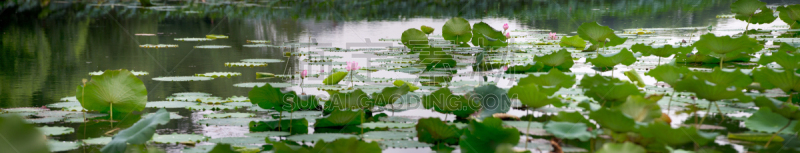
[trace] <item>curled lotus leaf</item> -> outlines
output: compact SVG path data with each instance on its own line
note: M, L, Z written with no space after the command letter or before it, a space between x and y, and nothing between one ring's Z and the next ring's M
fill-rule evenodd
M563 47L573 47L577 49L584 49L586 45L586 41L579 36L577 34L576 36L568 37L564 37L560 40L559 45Z
M616 46L621 44L625 42L628 38L622 38L616 35L613 30L606 26L602 26L595 22L585 22L579 26L577 31L578 35L585 40L587 40L593 44L594 48L600 48L608 46Z

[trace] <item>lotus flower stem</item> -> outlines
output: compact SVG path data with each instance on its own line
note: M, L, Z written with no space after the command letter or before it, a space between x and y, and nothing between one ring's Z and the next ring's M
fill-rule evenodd
M290 121L289 128L289 133L291 133L293 128L290 126L292 126L293 116L293 112L295 111L291 111L290 114L290 119L289 117ZM293 104L291 109L295 109L294 108Z
M748 21L748 23L745 29L744 34L745 35L746 35L748 31L747 31L749 27L750 21L752 19L752 15L750 18L749 16L747 23Z
M671 101L674 96L675 91L673 90L671 94L670 93L670 98L668 102L667 113L668 114L670 113Z
M279 122L278 126L279 124L278 128L279 126L279 131L282 131L282 125L281 127L282 123L281 124L282 120L282 112L284 111L279 111Z
M110 110L109 115L110 113L110 119L109 117L110 121L109 120L110 124L110 125L113 129L113 103L110 103Z
M532 120L533 117L529 117L528 124L527 126L525 136L526 134L526 140L524 140L525 142L525 150L527 150L528 143L527 138L527 134L531 133L529 131ZM530 114L529 110L526 110L526 112L529 116Z
M701 119L699 123L694 126L698 126L702 124L703 124L704 121L706 117L710 115L710 111L707 110L706 113ZM712 102L709 102L708 106L705 108L710 109Z
M779 133L785 129L790 125L791 125L792 122L789 122L778 131L773 134L764 146L766 148L774 138Z
M720 59L720 69L724 68L723 67L723 64L725 55L723 55Z

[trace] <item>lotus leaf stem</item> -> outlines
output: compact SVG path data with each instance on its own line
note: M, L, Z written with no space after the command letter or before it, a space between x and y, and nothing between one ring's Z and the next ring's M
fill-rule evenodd
M773 134L764 146L765 148L768 147L771 142L774 138L779 133L785 129L790 125L791 125L792 122L791 121L789 122L779 130Z

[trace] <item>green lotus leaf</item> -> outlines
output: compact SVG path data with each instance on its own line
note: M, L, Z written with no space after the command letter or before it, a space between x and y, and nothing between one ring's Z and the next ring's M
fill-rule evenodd
M613 83L599 84L595 86L587 88L589 89L584 92L584 95L588 96L596 101L600 102L601 106L610 107L617 106L625 102L628 96L635 96L639 95L639 96L643 95L636 86L628 82L623 82L621 83Z
M758 0L738 0L731 4L731 12L736 14L735 18L739 20L744 21L750 23L759 24L770 23L776 19L773 14L771 9L767 8L766 3ZM758 13L755 12L760 9L761 11Z
M246 133L244 135L249 137L253 137L262 138L262 140L265 138L269 137L280 136L289 136L290 134L289 132L277 131L264 131L264 132Z
M337 72L330 75L323 80L323 84L328 85L333 85L337 84L347 76L348 72Z
M700 72L693 72L692 75L698 78L712 83L718 86L726 87L730 87L732 86L740 89L746 87L752 83L752 79L747 75L743 73L738 69L734 69L733 71L723 70L716 66L710 73Z
M47 145L50 151L55 152L62 152L77 149L81 146L81 143L67 141L47 140Z
M398 141L380 141L379 143L383 146L389 148L421 148L431 147L435 146L427 143L424 143L411 140L402 140Z
M782 133L789 134L793 134L792 130L786 130L796 126L797 122L789 119L785 117L780 114L775 113L769 108L765 107L760 109L755 113L754 113L749 117L745 120L745 127L754 131L764 132L771 133L775 133L781 130L785 126L790 127L780 132Z
M573 56L572 58L570 51L569 53L566 49L562 49L558 51L547 55L539 56L537 56L533 59L538 63L542 63L545 67L543 68L548 69L555 68L562 71L570 71L570 68L574 65Z
M667 64L663 64L665 65L660 65L656 67L645 73L645 75L651 76L652 77L659 81L665 82L671 86L675 86L677 82L681 80L684 77L690 74L692 72L686 67Z
M209 114L204 114L203 116L206 118L242 118L255 117L256 115L252 113L213 113Z
M396 80L393 82L393 86L394 85L398 87L402 87L401 86L405 85L409 87L409 89L408 91L414 92L413 91L420 89L421 88L411 83L406 82L402 80Z
M796 120L800 118L800 106L797 105L792 103L787 102L783 102L775 99L762 96L758 96L754 101L755 105L759 107L760 108L768 108L775 113L779 114L784 117Z
M699 52L697 53L708 54L712 54L718 57L722 57L723 55L728 59L728 53L743 54L748 54L753 53L762 49L763 45L759 44L757 40L744 36L736 38L733 38L729 36L722 36L718 37L713 34L709 33L701 36L699 40L693 44Z
M14 147L16 152L35 153L50 153L51 151L48 146L46 138L35 126L26 122L22 117L13 114L9 115L3 114L5 115L0 115L0 134L3 139L0 139L0 148L3 148L4 151L14 152L9 149Z
M153 136L153 142L158 143L172 144L176 144L182 142L200 142L205 141L209 138L207 137L202 135L196 134L184 134L172 133L174 134L158 135Z
M634 95L627 98L626 102L614 108L620 111L624 114L630 117L635 121L640 122L649 122L654 120L660 118L662 114L659 106L657 102L660 98L652 98L654 97L645 98L640 95Z
M502 144L510 144L514 145L519 143L520 135L519 131L515 128L511 127L504 127L502 120L493 117L489 117L480 122L471 119L469 125L459 140L459 145L462 153L481 153L494 152L497 147Z
M714 56L708 54L702 53L698 53L694 54L688 54L685 56L675 56L675 62L694 63L718 63L721 61L720 57ZM749 62L752 57L751 55L747 54L742 54L738 52L733 52L723 55L725 56L722 60L722 61L727 62Z
M423 25L420 27L421 31L422 31L426 34L431 34L434 30L433 28L428 26Z
M224 126L247 126L249 125L251 121L265 121L268 119L252 118L219 118L215 119L202 119L197 121L198 124L202 125L211 126L209 125Z
M636 58L633 54L632 52L628 51L628 49L624 48L619 52L607 54L600 54L596 57L595 58L587 59L587 62L591 63L596 67L604 69L610 69L619 64L625 65L628 66L636 62Z
M150 140L153 136L158 125L164 125L169 122L169 112L165 109L161 108L153 115L138 121L128 128L120 131L120 132L113 136L111 141L105 146L101 150L101 152L106 153L113 153L124 152L129 144L143 144Z
M441 143L450 144L454 144L458 143L460 137L463 131L454 125L448 125L443 121L438 118L421 118L415 127L417 134L418 141L423 142L435 144Z
M759 59L758 64L765 65L774 62L781 66L784 70L797 70L800 66L800 54L792 53L788 53L784 51L776 51L778 52L773 52L771 56L766 56L766 54L762 54L760 58Z
M498 87L494 85L484 85L474 89L475 94L470 96L470 100L474 100L472 101L478 103L482 106L479 116L481 118L489 117L497 113L505 113L509 111L511 107L511 102L508 96L507 91Z
M84 84L84 86L78 86L76 91L77 99L81 102L81 106L86 109L105 113L108 112L117 112L126 113L134 111L142 111L145 107L147 100L147 90L142 81L127 70L121 69L123 70L106 70L103 75L96 76L92 76L92 80Z
M772 139L772 134L764 133L728 133L727 138L727 139L734 140L754 141L759 142L764 142L772 140L774 142L782 142L786 140L781 137L782 136L777 136L773 138Z
M428 39L426 34L418 29L411 28L406 30L402 33L401 40L401 42L407 47L412 50L414 50L418 48L425 48L429 47L428 43Z
M628 77L631 82L631 83L635 83L638 87L645 87L645 83L641 76L638 73L635 69L630 69L632 70L626 71L623 74Z
M37 128L40 132L41 130L43 134L47 136L51 136L67 134L75 132L74 131L74 129L70 127L66 127L54 126L52 127L46 126L42 127L37 127Z
M196 102L189 102L169 101L157 101L155 102L147 102L146 105L147 108L183 108L189 106L195 106L200 104Z
M463 42L465 43L469 41L472 37L472 30L469 23L466 19L459 17L454 17L445 22L445 23L442 28L442 35L445 40L452 41L459 43Z
M727 99L737 99L743 102L748 102L753 99L743 94L741 90L728 90L728 88L721 85L716 85L706 80L696 79L698 78L690 77L692 78L687 78L680 81L674 87L675 91L680 91L691 92L695 93L698 98L705 99L709 101L717 101Z
M586 141L590 139L595 137L591 132L587 131L588 127L583 123L560 122L556 121L551 121L546 124L544 128L548 133L552 133L556 137L562 139L577 139L581 141Z
M779 48L778 49L779 52L796 53L797 53L798 50L799 49L793 46L788 43L784 42L781 42L781 44Z
M589 117L590 119L595 120L600 127L609 129L613 131L620 132L631 132L637 129L637 125L636 121L631 118L618 110L614 110L607 108L601 108L590 112Z
M568 37L564 37L560 40L559 45L563 47L573 47L577 49L584 49L586 45L586 41L579 36L575 35L577 36Z
M354 137L350 137L352 138L347 138L337 139L329 143L322 141L315 143L314 147L309 151L312 153L346 153L344 152L351 153L372 153L381 152L382 150L378 142L374 141L369 143L362 141Z
M606 26L602 26L595 22L586 22L580 25L577 31L579 36L585 40L587 40L592 43L595 48L600 48L610 46L616 46L621 44L625 42L628 38L621 38L615 34L613 30Z
M701 131L692 126L693 127L682 127L674 129L668 124L661 122L653 122L644 127L640 128L638 132L645 138L651 139L655 143L659 143L671 146L682 145L695 142L699 145L705 145L709 143L709 142L713 143L718 133L706 132Z
M643 147L630 142L625 142L623 143L607 143L603 144L602 148L601 148L595 153L645 153L647 152L645 148Z
M497 48L498 47L504 47L508 45L506 41L507 39L504 34L500 31L496 30L484 22L480 22L473 25L472 34L472 38L471 42L474 46L489 47Z
M535 63L531 63L524 65L516 65L509 67L508 68L505 72L506 73L516 73L516 74L532 72L540 72L544 71L545 67L541 62L533 62Z
M298 142L314 142L329 141L333 141L339 139L343 139L354 138L358 136L350 134L330 133L315 133L317 134L298 135L290 136L285 139Z
M433 108L435 111L446 114L453 114L459 117L467 117L475 112L481 108L481 105L476 104L470 101L463 96L457 95L453 95L449 88L441 88L428 95L422 96L422 104L425 109L429 109Z
M659 48L655 48L644 44L639 43L632 46L631 47L631 51L638 53L642 53L642 55L647 56L654 55L660 57L668 57L674 54L677 54L682 55L688 53L690 53L693 49L694 48L689 46L685 47L674 47L671 45L665 45Z
M224 138L219 138L209 139L208 142L213 143L233 144L239 145L256 144L261 144L265 142L265 138L263 137L222 137Z
M372 131L362 134L362 135L364 139L376 140L380 141L381 140L395 140L410 139L415 136L413 135L415 134L407 132L387 131Z
M329 115L323 118L316 119L314 126L315 128L328 127L340 127L348 125L358 125L362 124L364 120L365 114L364 110L353 111L349 110L342 110L336 109Z
M329 112L334 110L347 109L360 109L364 108L371 107L373 103L368 95L360 89L356 89L356 90L351 92L345 93L335 93L331 95L330 100L325 102L324 107L324 112Z
M394 103L397 99L406 94L409 92L410 88L409 86L405 84L401 84L401 86L397 87L389 87L383 88L381 92L379 93L373 93L372 98L377 106L385 106Z
M248 97L251 103L256 104L260 107L266 109L274 109L280 112L285 111L292 111L300 109L312 109L316 108L318 104L317 99L313 96L307 96L303 95L299 96L293 91L290 91L285 93L281 92L279 88L273 88L271 84L268 83L261 87L255 87L248 93Z
M760 68L753 71L753 75L754 81L760 83L761 88L770 89L777 88L787 93L797 92L800 91L800 74L796 73L793 71L787 70L783 71L779 70L774 70L767 68Z
M215 79L213 77L197 76L167 76L165 77L158 77L152 78L152 80L157 81L167 81L174 82L193 81L206 81Z
M593 128L597 127L596 126L595 124L591 122L587 119L578 111L571 112L561 111L551 118L551 121L565 122L576 123L583 123L587 126Z
M540 108L552 104L559 106L562 105L560 100L549 96L550 94L544 93L539 91L541 87L538 85L531 83L527 84L523 84L514 86L509 89L508 93L510 98L515 98L519 99L521 103L527 106L534 108Z
M421 64L426 66L425 70L429 70L432 68L451 68L456 67L457 62L452 58L454 57L446 52L440 51L422 51L420 52L419 53L419 60L417 64Z
M575 80L576 76L572 75L568 75L557 69L551 69L547 74L543 74L538 76L531 74L524 78L519 80L518 85L526 85L531 84L540 85L540 91L548 95L552 95L561 88L569 88L573 86L576 82Z
M800 5L794 4L796 5L780 6L776 10L780 12L779 14L779 18L786 23L786 24L792 26L789 28L794 29L800 29Z
M250 122L249 127L250 131L258 132L269 131L281 131L290 132L291 135L298 134L307 134L309 125L308 121L304 118L298 119L289 119L266 121L257 121L259 122L254 121Z

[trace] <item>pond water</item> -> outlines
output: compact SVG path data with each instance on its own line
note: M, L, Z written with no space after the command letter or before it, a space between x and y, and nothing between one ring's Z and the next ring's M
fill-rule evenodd
M241 107L234 110L191 110L183 108L167 109L182 117L157 127L156 133L163 135L175 133L201 135L213 140L226 137L247 137L249 121L269 118L277 112L260 109L244 100L254 85L269 83L282 89L329 99L331 93L320 89L322 82L331 72L344 70L347 61L359 62L355 87L370 93L392 85L393 80L405 80L421 87L415 94L426 95L449 83L456 94L464 94L481 85L492 84L505 89L512 87L526 75L505 74L502 67L487 71L473 71L475 56L470 53L457 55L456 74L446 74L447 81L430 84L430 77L395 69L409 66L419 57L401 54L405 47L399 40L405 30L426 25L435 29L428 37L432 43L447 45L442 36L442 26L452 17L464 17L470 25L481 22L501 31L504 24L509 24L509 46L501 49L511 52L490 58L493 62L522 65L532 62L534 55L545 55L560 49L557 40L546 40L550 32L556 33L558 39L573 36L583 23L596 22L617 31L617 35L630 37L623 45L599 49L599 53L612 53L638 43L684 45L681 41L696 42L703 33L740 36L744 28L776 31L758 35L771 37L781 35L789 26L780 19L764 24L750 24L730 17L732 0L663 0L649 1L627 0L497 2L469 1L392 2L379 0L366 2L335 2L311 5L311 2L208 1L158 1L154 7L139 7L137 2L120 1L112 2L29 1L5 2L0 9L0 30L2 34L0 53L0 108L45 107L51 110L77 109L81 107L60 107L49 104L66 103L85 79L91 80L91 72L124 69L147 73L137 76L147 88L147 102L167 101L178 93L199 92L223 99L239 99L225 103ZM654 89L667 85L644 73L660 64L673 63L673 57L642 56L631 66L618 65L615 70L599 72L585 62L598 54L569 49L576 63L570 70L578 82L587 75L613 76L624 81L631 80L623 73L632 69L642 76L648 93L669 92L672 88ZM114 130L124 129L140 119L141 114L157 112L157 108L148 108L143 111L128 114L114 123L98 119L83 123L71 121L66 113L53 121L43 121L35 126L60 126L73 128L74 132L48 137L53 140L75 142L93 138L113 136ZM724 105L728 119L710 118L719 127L735 126L737 132L746 131L743 120L756 110L752 104L739 107ZM457 118L415 105L413 109L391 113L388 108L376 109L374 114L385 113L398 119L416 120L427 117L437 117L451 121ZM688 106L670 106L676 108L668 112L663 100L658 103L672 120L671 127L679 127L685 123L696 122L693 113L680 113L675 110L687 110ZM211 72L232 72L233 76L194 81L158 81L173 76L194 76ZM550 106L534 111L536 120L543 123L556 112L581 110L576 106L562 109ZM196 144L151 144L172 153L197 146L214 145L213 141L204 141ZM752 143L737 144L727 140L723 132L712 146L726 146L736 152L746 152ZM560 91L564 99L588 99L576 85ZM250 113L256 116L215 120L205 115L210 115L235 112ZM303 79L287 77L257 77L257 73L297 76L303 70L308 70L309 74L322 76ZM548 140L535 138L529 145L539 147L532 152L553 150ZM63 152L98 152L103 145L86 145L67 149ZM432 151L429 146L416 148L384 148L384 152ZM258 59L274 59L264 65L250 66L234 66ZM759 65L740 62L731 64L727 68L752 69ZM349 92L350 81L348 77L338 86L323 86ZM796 2L773 0L764 2L771 8ZM531 113L522 109L511 109L507 114L522 117ZM711 70L716 64L687 66L694 70ZM239 145L259 148L265 142L255 143L243 142ZM322 115L312 114L305 116L311 124ZM569 146L564 151L588 151L579 147ZM767 48L777 48L772 41L766 40ZM646 32L642 35L627 34L638 30ZM212 39L203 39L214 35L225 36ZM711 102L706 101L697 105L703 107ZM772 97L787 96L781 92ZM481 50L476 45L469 50ZM522 149L522 140L516 149ZM159 44L172 46L152 47Z

